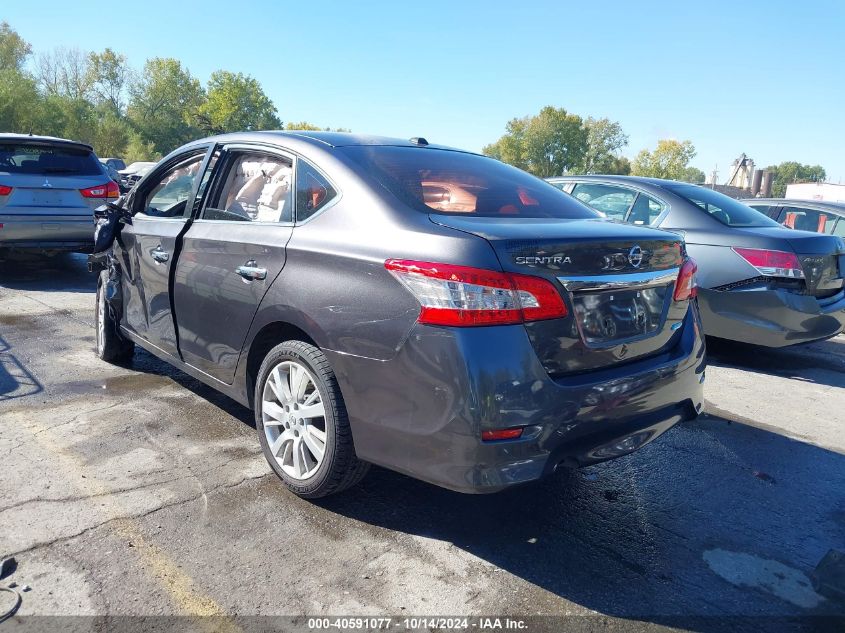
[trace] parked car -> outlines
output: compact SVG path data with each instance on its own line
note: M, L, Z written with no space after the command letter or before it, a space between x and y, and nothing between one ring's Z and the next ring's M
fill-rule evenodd
M789 228L828 234L845 237L845 203L783 199L773 199L756 198L741 201L746 205L765 214L772 219Z
M118 198L118 185L110 179L89 145L69 140L51 137L14 134L0 134L0 250L4 255L11 250L68 251L91 251L93 244L91 232L93 210L105 200Z
M786 229L764 215L735 200L708 188L676 181L624 176L573 176L549 179L553 184L616 221L671 230L685 237L687 252L698 262L698 300L706 334L719 338L777 347L829 338L841 332L845 321L845 292L842 285L845 268L845 245L842 238ZM619 206L619 198L624 198L626 204Z
M694 266L677 234L602 221L595 212L537 178L484 156L412 141L332 133L261 132L232 134L190 143L170 154L139 182L122 204L100 212L101 220L121 216L122 229L99 280L96 304L97 354L105 360L127 359L136 344L253 409L260 442L271 467L292 491L306 497L321 497L355 484L371 462L462 492L490 492L542 477L559 467L590 464L633 452L680 421L694 419L701 407L706 358L695 301ZM461 190L453 210L443 196L430 201L431 187Z
M119 183L121 177L117 170L111 165L104 160L100 158L100 162L105 169L107 174L112 181Z
M126 193L131 190L138 181L156 165L156 162L141 161L132 163L124 169L119 170L119 184L121 193Z
M107 158L102 158L101 161L116 171L116 172L121 170L126 169L126 165L123 159L112 157Z

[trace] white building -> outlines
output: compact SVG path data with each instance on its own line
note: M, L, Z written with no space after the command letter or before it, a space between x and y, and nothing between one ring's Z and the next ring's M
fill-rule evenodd
M787 185L785 198L789 199L812 200L832 202L845 202L845 185L841 184L808 182L808 183L791 184Z

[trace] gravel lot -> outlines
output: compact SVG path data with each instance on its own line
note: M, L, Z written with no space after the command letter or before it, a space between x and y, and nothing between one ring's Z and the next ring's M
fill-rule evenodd
M82 255L0 263L0 557L14 555L19 565L12 579L33 588L24 594L20 614L205 615L445 615L604 615L588 620L593 628L714 628L714 616L750 616L741 627L771 629L770 617L844 613L845 607L814 593L807 577L829 549L845 549L845 337L796 349L764 350L740 346L712 346L706 385L708 412L697 421L679 427L634 455L521 489L484 497L462 496L375 467L361 485L343 496L312 503L286 493L262 458L250 411L138 349L131 369L98 362L93 351L94 275L88 275Z

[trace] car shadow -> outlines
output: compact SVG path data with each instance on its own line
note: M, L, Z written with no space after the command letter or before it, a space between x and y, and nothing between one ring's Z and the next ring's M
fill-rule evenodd
M543 590L598 613L626 619L699 630L776 629L790 617L845 613L845 608L820 600L810 587L806 577L828 550L845 545L845 456L760 429L707 415L694 422L681 425L634 455L491 496L469 496L444 490L382 469L373 469L362 484L342 495L317 502L329 511L381 528L444 541ZM548 605L530 605L530 612L548 613Z
M97 276L87 271L87 255L76 253L61 253L51 256L41 254L12 252L7 259L0 261L0 288L36 291L51 291L92 293L96 291Z
M845 387L845 336L839 336L829 340L782 348L770 348L726 340L707 338L708 365L749 370L760 373L838 387Z
M43 391L43 387L37 379L17 357L11 352L11 345L0 335L0 402L37 394Z

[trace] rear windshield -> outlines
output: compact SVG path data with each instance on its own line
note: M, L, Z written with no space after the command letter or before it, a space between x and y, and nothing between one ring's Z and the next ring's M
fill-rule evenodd
M733 227L751 227L778 226L780 225L762 213L743 204L734 199L713 190L698 186L697 185L663 185L669 190L699 207L724 224Z
M54 145L15 143L0 143L0 171L12 174L53 175L99 175L103 173L99 162L91 151Z
M352 146L341 148L346 152L384 187L411 207L421 212L488 217L511 216L531 218L557 218L572 219L601 217L597 213L546 182L517 169L490 158L461 152L424 148L385 146Z

